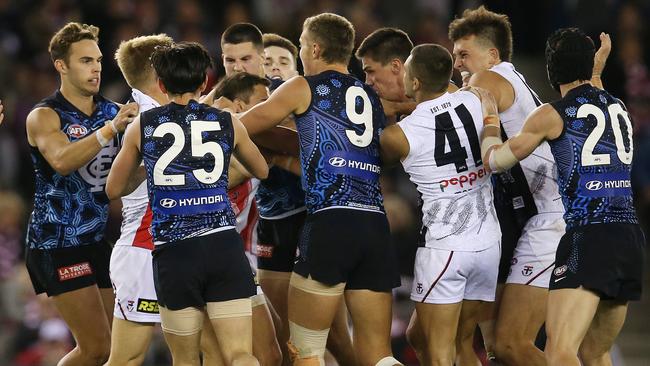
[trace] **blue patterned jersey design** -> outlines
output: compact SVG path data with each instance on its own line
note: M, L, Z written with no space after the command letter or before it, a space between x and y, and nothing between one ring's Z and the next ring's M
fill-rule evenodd
M153 216L152 223L152 234L155 244L177 241L190 237L203 235L220 228L234 226L235 218L227 194L228 179L227 170L234 143L234 133L230 114L192 100L186 106L173 103L141 113L141 142L143 159L147 173L147 182Z
M379 136L385 125L385 116L378 96L371 88L352 76L333 71L326 71L317 75L306 77L312 93L310 107L302 114L295 117L299 135L303 186L306 193L306 204L309 213L331 207L348 207L383 212L383 199L379 185L380 164Z
M630 176L633 149L632 126L629 116L622 102L604 91L587 84L573 89L562 99L551 104L563 119L564 127L562 134L555 140L549 141L558 169L558 185L566 212L564 216L568 229L583 225L598 223L638 223L633 204Z
M104 190L107 176L118 149L118 139L113 139L89 162L77 170L66 176L56 173L36 147L29 147L35 174L35 185L34 208L29 222L26 240L29 248L45 250L68 247L74 247L96 243L103 240L108 214L108 199ZM118 105L98 95L94 97L95 109L89 117L64 98L59 90L43 100L33 108L49 108L55 111L59 117L62 132L66 134L70 141L74 142L94 133L95 130L104 126L106 122L114 118L119 109Z
M271 167L267 179L261 181L256 194L256 201L258 210L260 217L267 218L283 217L290 213L302 211L300 209L305 207L305 193L302 187L300 177L297 176L279 167ZM282 84L282 80L268 78L271 83L269 88L272 91Z

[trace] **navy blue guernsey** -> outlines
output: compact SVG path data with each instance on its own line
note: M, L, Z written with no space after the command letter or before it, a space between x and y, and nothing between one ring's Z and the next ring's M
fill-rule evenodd
M153 216L152 223L152 235L156 245L180 240L191 237L204 235L234 226L235 220L227 193L228 179L227 170L234 143L234 133L230 114L192 100L186 106L173 103L141 113L141 147L144 163L147 173L147 182Z
M109 170L118 150L118 139L113 139L89 162L77 170L66 176L57 173L44 158L37 147L29 147L35 174L35 188L34 207L28 227L27 244L29 248L45 250L68 247L74 247L96 243L103 240L108 214L108 200L104 189ZM118 105L98 95L94 97L95 109L91 116L86 115L64 98L59 90L43 100L33 108L50 108L56 112L60 119L61 131L66 134L70 141L74 142L83 138L104 126L106 122L114 118L119 109Z
M332 207L344 207L383 212L383 199L379 185L380 161L379 136L385 125L385 117L379 97L371 88L352 76L333 71L326 71L317 75L305 77L311 89L311 104L303 114L295 116L299 135L303 186L306 193L306 205L310 213Z
M551 104L563 119L564 127L562 134L555 140L549 141L558 169L558 184L566 212L564 216L568 229L583 225L599 223L638 223L633 205L630 176L633 152L632 129L631 121L623 104L607 92L586 84L571 90L560 100Z
M305 205L305 194L299 177L279 167L271 167L267 179L261 181L256 194L256 201L258 210L260 217L270 219L276 218L277 219L291 216L292 214L304 211ZM267 79L272 83L269 88L271 92L281 85L284 81L277 79Z

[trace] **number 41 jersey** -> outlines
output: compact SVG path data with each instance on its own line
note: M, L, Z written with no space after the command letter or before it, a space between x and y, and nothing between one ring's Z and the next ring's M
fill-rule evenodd
M311 89L311 106L302 114L296 116L296 124L299 135L303 186L306 193L306 205L309 213L333 207L383 212L383 198L381 194L379 181L380 167L379 135L385 124L385 116L379 98L371 88L352 76L329 70L313 76L305 77Z
M560 100L551 104L563 119L564 130L556 140L549 141L558 169L558 185L566 211L565 218L567 229L582 225L598 223L638 223L633 205L630 176L633 153L632 126L629 116L621 102L605 91L586 84L571 90Z
M398 123L409 143L409 154L402 162L405 171L416 185L422 199L422 235L426 247L454 251L478 251L486 249L499 242L501 233L494 208L490 175L483 166L479 137L483 127L483 118L480 99L469 91L458 91L452 94L446 93L437 98L420 103L412 114Z
M186 106L173 103L141 113L141 148L147 174L148 188L153 215L152 224L152 235L156 245L191 237L204 235L234 227L235 223L234 216L227 194L228 179L227 170L234 143L234 133L230 114L192 100Z

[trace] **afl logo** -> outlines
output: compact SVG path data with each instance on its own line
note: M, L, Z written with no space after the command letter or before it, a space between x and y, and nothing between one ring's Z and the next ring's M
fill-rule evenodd
M175 207L177 204L176 200L169 198L164 198L159 201L159 202L162 207L165 208L169 209Z
M79 138L84 136L86 135L88 131L86 127L78 124L73 124L68 127L67 132L68 135L75 138Z
M333 157L329 159L329 164L335 167L343 167L346 165L346 161L344 158L338 157Z
M587 189L592 191L599 190L603 188L603 184L601 181L595 180L593 180L586 183L585 186Z

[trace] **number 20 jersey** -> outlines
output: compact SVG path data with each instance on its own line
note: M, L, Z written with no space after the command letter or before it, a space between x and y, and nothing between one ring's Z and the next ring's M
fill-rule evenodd
M486 249L498 243L501 233L493 202L492 186L489 173L485 169L482 160L479 137L483 127L483 115L481 109L481 103L477 96L467 91L458 91L452 94L446 93L437 98L420 103L412 114L398 123L409 143L409 154L402 162L405 171L416 185L422 199L422 233L425 246L431 248L455 251L478 251Z
M234 228L235 223L234 216L227 194L228 181L227 170L234 143L234 133L230 114L192 100L185 106L173 103L141 113L141 148L147 175L148 188L153 215L151 227L155 245L197 236L206 235L223 229Z
M329 70L306 78L312 94L310 107L303 113L296 116L296 124L299 135L303 186L306 193L306 204L309 213L333 207L346 208L383 212L383 199L379 185L380 164L379 135L385 124L385 118L379 98L371 88L352 76Z
M566 211L564 216L568 229L582 225L598 223L638 223L633 205L630 175L633 151L632 126L627 112L621 102L605 91L586 84L571 90L560 100L551 104L563 119L563 131L557 139L549 142L557 164L559 189Z

